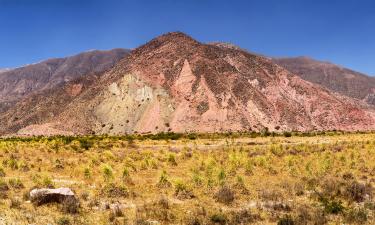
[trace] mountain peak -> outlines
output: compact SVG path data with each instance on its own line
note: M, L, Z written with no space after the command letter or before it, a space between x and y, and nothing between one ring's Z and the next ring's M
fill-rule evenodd
M164 46L168 45L167 49L171 52L178 51L176 50L181 51L181 49L192 49L193 46L196 46L200 44L200 43L188 35L182 32L171 32L163 34L155 38L143 45L135 49L135 50L131 52L134 57L138 57L140 55L145 54L145 52L151 52Z
M190 36L185 33L178 31L174 31L176 32L169 32L161 35L155 38L154 40L165 41L191 41L198 42Z

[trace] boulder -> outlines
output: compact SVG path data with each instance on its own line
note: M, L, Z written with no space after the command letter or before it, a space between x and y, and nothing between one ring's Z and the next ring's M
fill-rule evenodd
M51 189L44 188L40 189L35 189L31 190L30 195L30 199L32 203L39 206L45 204L54 202L57 203L63 203L68 201L71 202L78 202L73 191L69 188L63 188Z

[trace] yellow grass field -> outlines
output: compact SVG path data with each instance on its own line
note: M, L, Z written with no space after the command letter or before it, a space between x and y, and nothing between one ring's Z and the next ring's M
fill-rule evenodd
M288 135L273 136L249 135L213 135L193 136L185 135L181 137L162 138L96 137L69 137L0 139L0 224L187 224L191 225L208 224L278 224L282 225L307 224L375 224L375 206L373 185L375 180L375 133L353 134L327 133L308 136ZM79 205L72 205L53 203L37 206L30 202L29 195L30 189L44 187L70 187L79 199Z

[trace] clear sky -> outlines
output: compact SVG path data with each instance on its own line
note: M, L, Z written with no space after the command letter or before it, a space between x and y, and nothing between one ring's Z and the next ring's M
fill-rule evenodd
M272 56L309 56L317 59L329 61L375 76L375 0L369 0L205 0L125 0L121 1L101 0L0 0L0 68L13 67L36 62L52 57L61 57L93 49L134 48L163 33L170 31L183 31L203 42L220 41L233 43L251 51Z

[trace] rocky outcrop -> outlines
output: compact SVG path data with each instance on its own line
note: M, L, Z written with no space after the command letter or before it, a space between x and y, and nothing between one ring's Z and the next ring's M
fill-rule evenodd
M41 205L49 203L63 203L68 201L73 202L77 202L78 205L78 201L75 196L75 195L71 189L70 188L66 188L50 189L44 188L42 189L34 189L30 191L30 199L32 203L38 206Z

